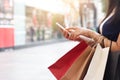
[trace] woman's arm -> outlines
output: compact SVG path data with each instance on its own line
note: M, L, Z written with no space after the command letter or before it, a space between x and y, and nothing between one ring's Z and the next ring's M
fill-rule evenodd
M107 38L103 36L103 38L102 35L101 35L98 33L91 31L89 33L89 37L93 38L98 44L99 42L100 43L106 47L109 47L111 42L111 40L110 40ZM120 51L120 33L116 42L114 41L112 41L111 52L112 50L113 52L116 51ZM102 38L104 40L104 43L101 43L101 40L100 42L97 40L99 39Z
M92 39L93 40L95 41L93 42L99 43L103 46L104 45L105 47L109 47L111 42L111 40L110 40L102 35L94 31L87 29L75 27L70 28L66 29L67 30L71 33L71 35L66 37L67 39L77 41L75 40L79 38L77 37L81 38L78 36L82 35ZM112 41L112 42L111 51L120 51L120 33L118 39L115 43L115 41ZM92 40L86 40L88 42ZM102 41L104 41L104 44L103 43ZM79 39L82 40L84 39Z

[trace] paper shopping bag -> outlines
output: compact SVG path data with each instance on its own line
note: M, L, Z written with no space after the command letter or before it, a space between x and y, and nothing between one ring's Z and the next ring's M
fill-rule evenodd
M80 56L79 54L79 57L75 60L71 66L65 74L61 79L62 80L83 80L84 77L86 73L89 66L91 60L94 53L94 48L91 48L89 45L83 52Z
M101 44L97 44L97 46L94 54L90 64L86 75L85 76L84 80L103 80L105 69L106 65L109 52L109 47L105 48L103 48L99 45Z
M61 78L66 72L75 60L79 55L81 55L82 52L86 49L88 45L83 41L81 42L76 46L68 52L53 64L50 66L48 68L57 79L60 80Z

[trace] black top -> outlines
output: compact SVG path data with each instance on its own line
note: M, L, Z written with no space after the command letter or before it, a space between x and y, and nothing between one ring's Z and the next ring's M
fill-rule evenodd
M110 21L112 17L110 19L105 22L102 28L102 35L113 41L117 41L118 36L120 32L120 22L114 23L113 23ZM99 29L98 32L100 33Z

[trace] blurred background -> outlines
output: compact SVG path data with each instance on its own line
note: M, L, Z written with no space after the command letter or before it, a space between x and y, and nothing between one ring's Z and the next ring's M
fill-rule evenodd
M30 43L34 43L36 42L49 40L58 39L62 39L63 37L60 32L58 27L57 27L55 23L58 22L63 25L67 27L70 26L76 26L89 28L95 30L98 25L100 21L104 16L105 8L104 10L106 4L104 0L0 0L0 48L15 47L15 46L26 45Z
M108 3L104 0L0 0L0 67L0 80L56 80L55 78L50 72L47 68L49 66L53 63L80 42L75 42L69 41L64 38L56 24L56 22L58 22L65 27L73 26L77 26L87 28L96 31L96 30L99 25L99 24L104 17L106 13L107 5Z

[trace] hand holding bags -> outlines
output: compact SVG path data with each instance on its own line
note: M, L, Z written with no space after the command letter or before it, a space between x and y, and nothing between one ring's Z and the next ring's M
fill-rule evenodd
M109 52L109 48L107 47L108 48L103 48L99 45L101 44L97 44L97 46L93 57L90 64L86 75L84 79L85 80L103 80L104 73L107 61L107 59Z
M79 44L72 49L57 61L55 63L48 67L48 68L58 80L62 79L61 78L66 72L72 64L77 57L82 54L82 52L86 49L88 45L83 41L81 42L79 43L81 44Z

